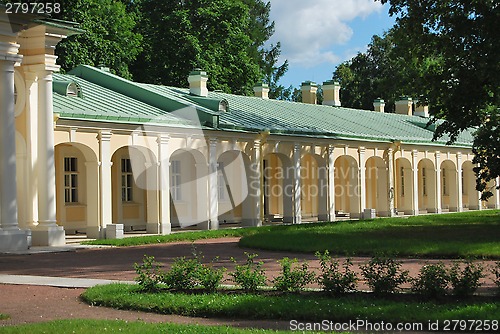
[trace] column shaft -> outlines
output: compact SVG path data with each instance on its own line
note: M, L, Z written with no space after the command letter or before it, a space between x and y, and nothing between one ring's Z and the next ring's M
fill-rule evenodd
M112 167L110 141L112 136L111 131L101 130L98 136L99 144L99 182L100 204L100 219L101 238L105 237L106 226L112 223L112 184L111 180L112 176L111 167Z
M263 186L263 167L261 161L262 157L261 152L261 140L255 140L253 144L252 161L253 167L249 169L252 174L250 177L251 181L249 184L248 194L253 197L251 202L252 204L252 219L251 226L261 226L263 219L263 201L264 201L262 188Z
M158 175L159 189L159 234L171 234L170 203L170 154L168 145L170 138L168 135L159 135L157 141L158 145L159 167Z
M209 186L209 219L210 223L209 228L215 230L219 228L218 215L218 176L217 149L217 144L218 142L216 138L211 138L209 141L209 176L208 180Z
M294 210L294 224L300 224L302 219L301 214L301 144L295 144L293 153L294 173L294 206L293 204Z
M418 166L417 159L418 151L413 149L412 154L412 176L413 174L412 180L413 184L412 185L413 195L412 214L415 215L419 215L419 199L418 178Z
M463 209L463 200L462 195L463 191L462 176L462 167L461 169L462 163L462 157L461 152L457 153L457 202L457 211L462 213Z
M442 203L441 178L440 157L440 152L436 152L435 155L435 169L436 187L435 192L436 196L435 203L435 209L436 213L441 213L442 211Z
M388 197L389 203L389 211L388 216L392 217L395 216L395 200L396 194L394 184L394 158L393 156L394 152L392 148L389 148L387 152L387 163L388 169L387 167L388 179L388 188L389 192Z
M329 221L335 221L336 218L335 213L335 167L334 146L329 144L328 149L328 216Z
M360 218L362 218L366 208L366 177L365 154L365 149L364 147L360 147L358 151L359 153L359 178L360 212Z

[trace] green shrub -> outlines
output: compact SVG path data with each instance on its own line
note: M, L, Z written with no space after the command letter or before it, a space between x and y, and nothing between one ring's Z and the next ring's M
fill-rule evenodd
M226 268L215 268L212 261L209 265L203 263L199 269L198 277L200 286L205 290L209 292L215 292L220 286L222 282L224 273L226 270ZM219 258L217 258L214 261L215 261Z
M327 249L323 254L316 252L316 256L320 262L321 274L317 277L317 281L325 292L334 295L338 295L347 293L356 289L356 284L358 280L357 274L351 270L352 264L351 259L346 259L343 265L343 272L339 269L340 265L339 261L330 256Z
M376 294L386 294L395 292L400 285L408 281L408 271L400 271L401 263L394 260L394 259L386 257L375 256L366 264L360 267L363 276L366 280L368 285L373 291Z
M259 286L263 286L266 285L266 277L265 272L262 268L264 262L255 262L254 258L258 256L257 254L251 254L244 252L247 257L245 265L238 265L236 260L233 258L230 259L235 263L235 271L229 274L233 277L234 282L248 292L253 292L257 290Z
M137 281L141 291L146 292L155 292L161 289L160 283L162 282L164 273L160 268L160 263L156 262L153 256L144 255L143 262L142 264L135 263L134 268L138 276L134 279Z
M298 263L298 260L296 258L292 259L286 257L279 261L282 268L281 274L273 279L274 288L279 291L286 292L297 292L303 290L306 285L314 281L315 277L314 273L308 270L308 266L307 262L303 262L299 267L293 265Z
M411 279L412 291L421 295L427 298L435 298L443 296L447 293L447 289L449 281L449 276L445 267L443 263L440 262L436 264L431 264L425 265L421 268L418 277Z
M166 272L163 278L163 281L170 289L182 291L183 290L191 290L195 288L199 285L199 274L202 266L197 257L189 259L185 257L176 258L171 268L168 272Z
M452 286L453 290L453 295L461 297L467 297L473 295L476 290L481 286L480 279L485 277L483 272L484 270L483 266L479 263L474 263L470 260L467 260L463 262L465 267L462 270L461 267L460 262L455 262L449 272L450 282Z

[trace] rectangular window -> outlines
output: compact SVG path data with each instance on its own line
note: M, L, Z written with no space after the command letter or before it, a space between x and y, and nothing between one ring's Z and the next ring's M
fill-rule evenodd
M171 163L171 168L170 172L171 178L171 192L172 200L178 201L182 200L181 187L181 162L178 160L173 160Z
M78 175L77 162L77 158L73 157L64 157L64 183L65 203L78 203Z
M422 179L423 195L425 196L427 195L426 182L426 169L424 168L422 168Z
M217 178L218 192L218 199L219 201L224 200L226 200L226 184L224 174L224 166L222 162L221 162L219 164L218 162L217 173L218 180Z
M405 195L405 182L404 169L402 166L400 169L401 185L401 196L404 197Z
M133 202L133 175L132 171L131 160L127 158L121 160L121 176L122 198L122 202Z

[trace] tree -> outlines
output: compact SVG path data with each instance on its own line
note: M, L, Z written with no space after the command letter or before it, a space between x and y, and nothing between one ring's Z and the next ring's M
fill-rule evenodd
M138 31L144 36L144 50L134 66L134 77L141 81L176 86L185 86L187 75L194 67L200 67L209 73L208 89L247 95L252 94L253 85L260 79L260 71L264 53L263 46L274 31L274 24L269 21L270 4L257 0L208 0L186 1L164 1L142 0L140 4L142 16Z
M72 21L79 23L79 28L86 31L82 34L69 37L58 44L56 48L57 61L63 71L68 71L81 64L109 67L111 71L125 78L131 78L129 66L135 59L141 50L142 35L133 32L136 25L136 16L126 11L126 5L120 1L110 0L59 0L61 12L51 15L56 19Z
M338 66L333 74L333 79L339 81L343 88L342 97L342 104L347 107L372 110L373 106L373 99L382 98L386 101L386 110L390 112L394 110L395 101L401 96L419 96L418 90L413 85L413 78L416 74L415 60L407 54L403 46L396 45L394 41L397 32L391 29L382 36L374 35L365 53L359 53L350 60L342 63Z
M263 83L268 84L269 88L269 97L272 99L277 99L286 100L291 94L292 87L286 88L282 85L277 84L289 68L287 59L283 64L279 66L277 65L279 56L281 52L280 47L279 41L276 45L271 45L269 49L262 52L261 68L263 79Z
M390 14L397 16L393 39L399 55L405 64L402 78L392 79L399 84L410 81L413 87L411 92L420 94L419 100L430 105L431 121L437 125L434 135L434 140L448 135L450 145L463 130L470 129L476 132L473 143L474 163L480 164L475 170L477 177L477 189L483 192L482 199L487 199L492 194L487 184L500 176L500 150L499 131L500 110L500 53L498 49L500 42L500 2L493 0L379 0L390 5Z

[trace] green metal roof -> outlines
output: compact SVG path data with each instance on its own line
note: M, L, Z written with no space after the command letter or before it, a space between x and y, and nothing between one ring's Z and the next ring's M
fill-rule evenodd
M357 139L371 141L414 143L437 145L445 145L446 138L436 142L432 141L434 127L425 127L429 119L421 117L361 110L340 107L316 105L235 95L218 92L210 92L206 98L189 95L189 89L137 83L126 80L102 70L88 66L80 66L70 72L73 76L55 75L55 80L69 79L74 80L82 87L84 98L80 101L54 94L54 111L60 113L62 117L77 118L116 120L133 123L138 122L155 122L159 115L166 120L161 124L173 124L194 125L182 108L195 107L202 125L219 130L257 132L267 130L274 134L341 139ZM470 147L472 142L471 132L463 132L453 146L461 146ZM227 112L219 111L219 104L222 100L229 105Z

